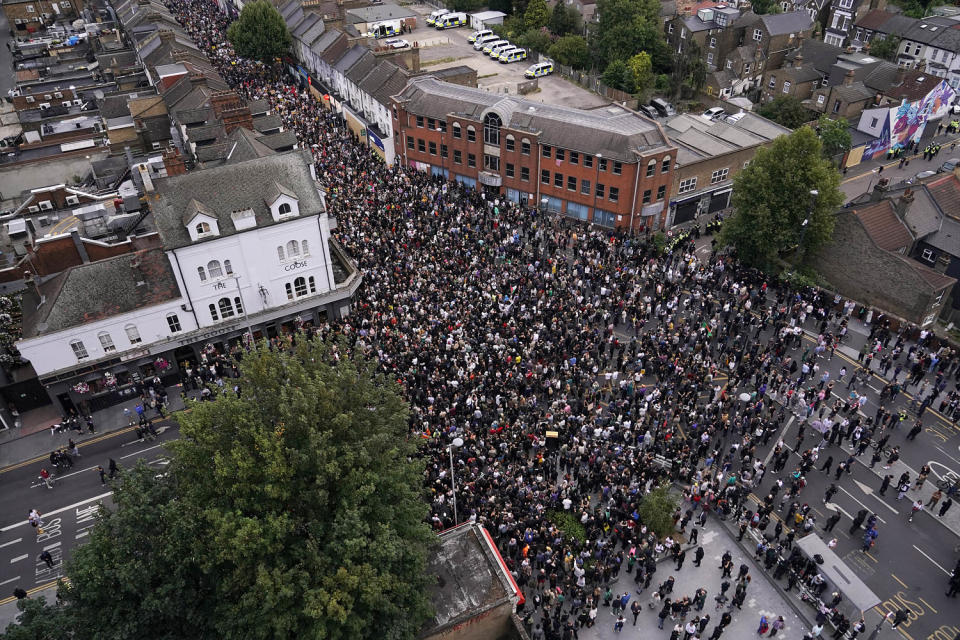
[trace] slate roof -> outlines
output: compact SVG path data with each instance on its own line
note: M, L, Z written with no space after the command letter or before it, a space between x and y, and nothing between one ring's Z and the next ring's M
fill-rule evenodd
M344 75L364 54L368 54L372 55L368 49L360 45L354 45L339 58L333 66L338 71Z
M874 91L865 86L863 82L856 82L848 86L846 85L837 85L833 87L833 98L839 98L844 102L848 103L853 103L865 100L874 97Z
M179 298L181 294L165 253L162 249L149 249L72 267L50 280L39 285L39 289L45 300L39 308L35 293L31 287L25 291L23 309L23 338L32 338L69 329L88 323L119 315Z
M274 154L274 148L267 144L267 139L277 136L283 136L294 133L287 131L271 136L264 136L243 127L237 127L223 140L216 143L198 148L195 153L198 161L206 168L222 164L237 163Z
M317 215L326 211L311 172L312 159L309 150L297 149L289 152L198 170L182 175L156 179L155 184L158 197L153 209L155 222L164 248L169 250L193 244L180 215L192 198L202 201L218 221L220 235L212 238L228 236L238 233L230 214L234 211L249 208L254 211L257 229L276 224L263 198L276 188L274 184L281 184L295 194L299 201L300 216ZM198 243L210 240L202 239Z
M811 65L804 64L800 68L794 67L785 67L780 69L776 73L790 77L795 84L810 82L814 80L818 80L823 77L821 73Z
M824 74L828 74L831 67L836 61L839 56L845 51L842 48L828 44L820 40L809 38L805 38L802 42L799 48L794 49L787 55L785 59L790 61L795 60L798 55L802 55L802 64L806 66L810 65Z
M253 121L254 127L258 132L264 132L276 130L282 127L282 120L279 116L271 114L257 118Z
M767 14L760 16L760 18L770 35L775 35L794 34L808 30L812 27L813 22L808 13L802 10L787 13Z
M636 161L637 154L668 148L672 145L654 123L616 105L590 110L583 110L536 102L513 96L505 97L482 90L443 82L431 76L413 78L396 98L412 114L445 119L461 114L468 119L479 121L487 110L494 110L501 118L506 128L539 133L542 144L553 145L595 155L599 153L609 159L630 162Z
M354 63L344 75L352 82L357 86L363 79L378 63L377 57L369 50L365 50L364 54Z
M861 223L875 244L882 249L894 252L904 247L909 247L912 243L913 237L908 229L895 213L892 203L886 199L878 202L866 204L853 210L853 214Z
M952 256L960 257L960 221L945 216L939 229L933 234L925 238L923 241L931 246L947 253Z
M886 95L897 100L898 105L902 99L912 102L923 98L943 80L941 78L929 73L916 70L913 70L905 74L902 84L892 87L886 91Z
M250 101L247 104L253 117L257 117L262 115L266 115L270 110L269 102L265 99Z
M927 183L926 188L942 212L955 218L960 219L960 182L952 173L945 176Z
M278 133L266 135L262 135L258 140L261 143L272 150L277 150L287 148L291 148L298 143L298 139L294 131L290 130L286 130Z
M203 107L195 109L184 109L178 110L175 114L176 120L181 124L186 126L198 124L207 122L213 119L213 110L209 107Z
M916 261L899 254L893 254L897 258L914 270L930 287L934 291L949 287L956 283L956 279L939 272Z
M392 96L399 94L406 86L410 78L409 73L405 70L395 66L393 73L389 75L385 81L380 85L367 92L382 105L390 105Z
M875 9L868 12L855 22L856 26L873 31L881 30L882 26L895 15L882 9Z

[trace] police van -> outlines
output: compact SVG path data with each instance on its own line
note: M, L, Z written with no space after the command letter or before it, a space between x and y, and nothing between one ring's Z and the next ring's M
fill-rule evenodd
M469 43L475 43L477 39L488 35L492 35L493 31L488 29L484 29L472 33L468 38Z
M435 26L439 18L445 15L451 13L449 9L441 8L443 9L438 9L430 13L426 19L426 23L431 26Z
M438 30L461 27L466 25L468 21L467 17L465 13L458 12L456 13L449 13L442 16L438 19L435 25Z
M478 51L482 50L486 45L493 41L501 39L495 34L491 34L483 36L477 39L474 43L473 48Z
M516 46L506 40L501 41L497 41L489 45L489 56L494 59L497 59L500 54L510 49L516 48ZM486 47L483 52L487 52Z
M549 75L554 71L552 62L542 62L530 66L524 73L525 77L530 78L537 78Z
M527 57L527 53L525 49L521 48L514 48L501 52L498 58L499 62L505 64L525 60Z
M487 55L491 55L491 53L494 47L501 47L509 43L509 41L505 39L497 39L499 40L490 41L483 47L482 52Z

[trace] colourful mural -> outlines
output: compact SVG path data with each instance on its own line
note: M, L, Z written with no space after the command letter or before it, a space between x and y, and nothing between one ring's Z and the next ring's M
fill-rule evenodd
M909 103L905 100L898 106L890 108L880 136L868 145L863 154L863 160L872 159L893 150L904 148L913 141L919 141L923 133L926 122L930 119L937 119L945 113L956 96L956 90L944 80L928 93L923 99Z

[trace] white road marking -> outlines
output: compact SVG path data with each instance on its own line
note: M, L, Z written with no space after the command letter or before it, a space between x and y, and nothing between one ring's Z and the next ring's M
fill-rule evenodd
M66 474L58 475L54 477L54 481L57 481L92 470L96 468L96 466L92 466L84 469L73 472ZM36 488L40 487L45 486L45 482L31 484L31 488Z
M957 463L958 464L960 464L960 460L958 460L949 454L944 450L941 447L937 446L936 448L953 461Z
M60 547L61 543L62 542L57 542L52 544L51 544L43 548L44 551L49 551L56 548Z
M852 499L860 505L869 511L874 511L871 509L866 505L860 501L852 494L842 487L839 487L839 489L849 496ZM881 523L886 524L886 521L877 514L878 519ZM885 505L889 507L889 505Z
M120 458L121 460L130 457L134 456L139 454L165 445L159 444L142 450L127 455Z
M80 533L75 536L75 539L80 539L90 534L89 530L87 530Z
M112 495L112 491L91 497L67 506L45 513L44 516L50 516L74 509L89 502L102 499ZM28 520L23 520L0 529L0 532L5 532L28 524Z
M16 577L0 582L0 586L2 586L16 581L20 579L20 576L16 576Z
M0 548L1 548L15 544L20 542L24 539L22 537L14 540L9 541L2 544L0 544Z
M930 557L930 556L915 545L912 547L917 550L919 553L925 557L947 575L951 575L951 573L938 563Z
M834 511L838 511L847 517L853 520L853 516L847 512L841 507L837 503L828 502L823 505L829 510Z
M25 554L11 559L10 562L12 564L21 560L25 559L29 557L29 554Z

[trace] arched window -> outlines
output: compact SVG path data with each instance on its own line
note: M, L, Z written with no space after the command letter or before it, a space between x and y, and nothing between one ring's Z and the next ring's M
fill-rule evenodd
M125 325L125 331L129 341L132 344L137 344L143 341L136 326L132 324Z
M206 273L204 267L201 266L197 268L198 272L199 278L201 282L205 281L207 278Z
M230 260L224 260L223 265L224 270L225 274L229 275L233 274L232 266Z
M299 277L294 280L294 288L296 297L301 297L307 295L308 290L306 281L304 277Z
M301 243L301 254L304 256L309 256L310 252L309 251L308 241L306 240L302 240Z
M219 278L223 276L221 265L219 261L215 260L211 260L207 265L207 270L209 274L210 278Z
M655 159L651 159L648 164L646 173L646 177L650 177L654 176L656 170L657 162Z
M235 314L233 306L229 298L224 297L218 300L218 307L222 318L227 318L231 317Z
M299 249L299 243L295 240L290 240L286 245L286 250L288 257L292 258L298 256L300 252Z
M278 257L280 261L284 261L285 259L285 255L284 250L282 246L278 246L277 249Z
M219 316L218 316L216 307L213 303L209 304L209 309L212 320L215 321L219 320Z
M309 276L308 281L310 293L312 294L316 293L316 288L315 277L313 276Z
M239 296L234 298L234 303L236 310L237 314L242 314L244 313L243 309L242 300Z
M467 138L468 142L476 142L476 133L475 128L470 124L467 128Z
M285 286L286 293L288 300L292 300L294 299L294 295L293 290L291 283L286 283Z
M497 114L491 112L486 115L483 120L484 130L484 143L494 145L500 145L500 130L502 126L502 120Z
M113 342L112 338L109 333L105 332L100 332L98 335L99 340L103 349L105 353L116 351L116 348Z
M288 214L292 212L292 206L288 203L282 203L278 208L278 214L282 216Z
M206 222L201 222L196 225L195 229L197 234L201 235L209 233L211 229L210 225Z
M508 134L505 138L506 150L509 151L515 151L515 140L514 136Z
M452 131L454 139L462 139L461 126L458 122L454 122L452 125Z
M671 156L667 155L662 159L661 173L669 173L671 166Z

